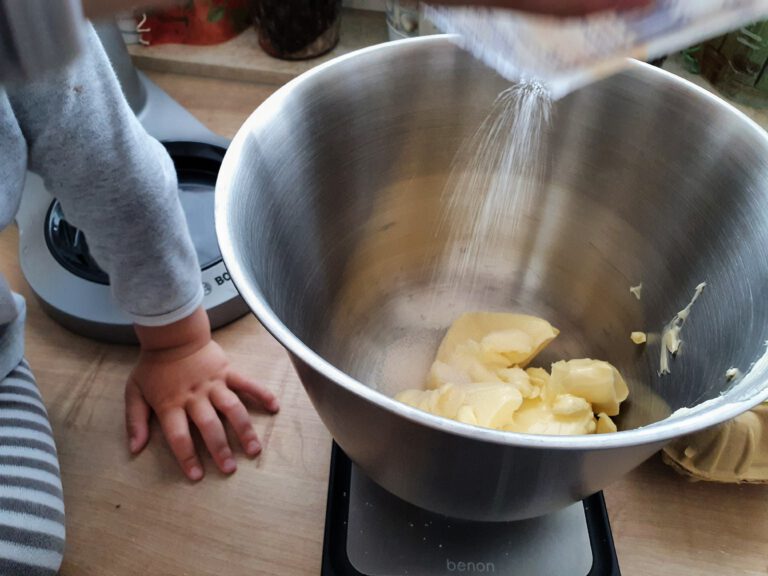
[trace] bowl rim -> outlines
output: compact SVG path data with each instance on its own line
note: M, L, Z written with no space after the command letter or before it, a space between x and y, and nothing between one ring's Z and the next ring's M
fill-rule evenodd
M725 402L727 392L717 398L692 407L689 414L672 417L642 427L610 434L569 436L539 435L499 431L465 424L428 413L404 404L366 385L337 368L301 341L280 319L266 301L260 289L246 281L247 276L236 255L235 240L230 234L229 213L237 204L234 188L238 175L244 148L250 135L269 120L293 91L343 63L383 51L409 50L413 44L449 44L458 49L455 35L439 34L387 42L351 52L320 64L280 87L255 110L243 124L230 144L221 167L215 190L215 222L221 253L227 269L235 286L261 324L290 354L333 383L389 412L413 423L468 439L513 447L554 450L603 450L662 443L725 422L768 400L768 386L746 399ZM628 58L623 73L634 71L657 74L671 84L728 111L768 143L768 134L744 113L711 92L675 74L640 61ZM768 349L763 359L768 364Z

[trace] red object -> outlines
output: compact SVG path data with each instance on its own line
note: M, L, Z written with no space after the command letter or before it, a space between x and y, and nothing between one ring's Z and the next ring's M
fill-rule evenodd
M153 45L169 43L199 45L210 45L224 42L238 35L251 25L251 0L190 0L183 5L165 9L148 11L138 21L138 29L143 44Z

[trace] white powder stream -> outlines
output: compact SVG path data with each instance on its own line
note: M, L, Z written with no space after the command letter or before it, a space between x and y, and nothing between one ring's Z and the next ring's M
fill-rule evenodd
M479 264L484 253L491 253L509 233L519 225L521 215L529 208L541 185L547 168L546 136L551 116L551 99L548 92L538 83L522 82L511 87L500 94L488 116L469 141L458 151L444 193L440 230L447 233L447 245L450 250L447 270L450 278L445 279L449 286L464 286L466 281L477 277Z

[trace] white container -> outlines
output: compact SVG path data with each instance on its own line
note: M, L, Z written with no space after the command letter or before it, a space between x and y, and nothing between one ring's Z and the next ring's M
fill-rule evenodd
M650 7L618 13L606 12L579 18L559 18L538 16L505 10L464 7L428 7L427 15L441 30L459 35L459 43L511 81L529 78L537 79L548 86L554 98L558 98L586 84L613 73L626 66L627 58L652 60L672 53L768 16L768 0L656 0Z

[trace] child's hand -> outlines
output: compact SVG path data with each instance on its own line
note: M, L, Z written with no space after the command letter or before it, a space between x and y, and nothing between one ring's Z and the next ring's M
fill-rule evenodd
M135 326L142 348L140 358L130 377L126 387L126 420L130 449L135 455L145 447L149 438L148 421L152 410L157 415L164 434L175 456L188 478L195 481L201 479L204 473L190 434L190 421L198 428L207 448L221 471L228 474L236 471L236 463L225 432L222 416L230 423L247 455L254 456L260 453L261 447L247 411L240 397L254 400L272 414L280 409L276 397L268 390L232 371L223 350L210 338L210 325L205 311L201 308L190 317L170 326L155 328Z

